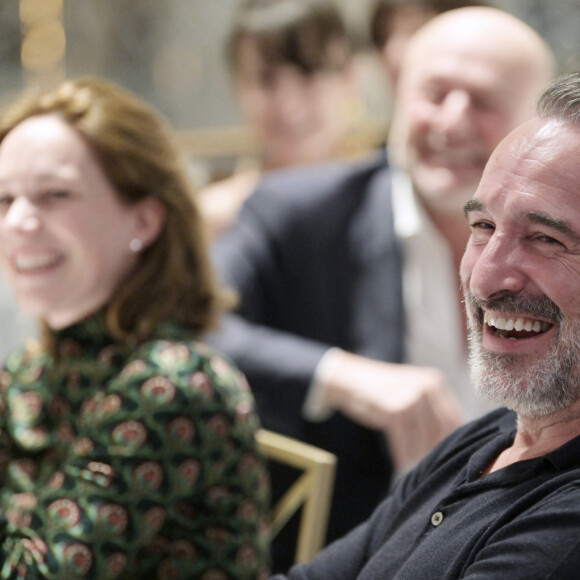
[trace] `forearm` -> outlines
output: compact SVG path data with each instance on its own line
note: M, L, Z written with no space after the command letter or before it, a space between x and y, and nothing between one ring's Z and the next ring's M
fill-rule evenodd
M339 411L352 420L368 428L383 431L388 437L390 450L394 463L398 469L405 470L433 448L436 443L462 423L463 415L457 399L441 372L436 369L378 361L343 351L338 351L321 376L321 388L323 400L328 407Z

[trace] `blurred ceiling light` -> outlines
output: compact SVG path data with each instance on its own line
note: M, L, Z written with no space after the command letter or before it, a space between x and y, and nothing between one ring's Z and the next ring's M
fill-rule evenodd
M43 20L49 19L60 18L62 13L63 5L63 0L20 0L20 20L23 25L28 26L33 26Z
M22 65L25 69L36 72L45 71L57 67L63 60L65 55L66 41L65 32L61 22L57 20L47 20L34 26L27 31L22 40L21 57Z

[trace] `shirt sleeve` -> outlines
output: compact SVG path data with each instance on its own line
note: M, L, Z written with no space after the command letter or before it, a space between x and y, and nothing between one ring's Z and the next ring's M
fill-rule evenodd
M302 409L302 416L307 420L314 422L321 422L330 418L334 414L334 409L326 403L322 385L323 377L328 373L341 349L333 347L326 352L321 359L316 368L313 379L309 387Z
M286 576L282 575L275 575L272 580L324 580L332 578L339 578L343 580L356 580L369 559L380 546L380 539L383 535L385 523L389 521L393 500L391 498L384 501L375 511L369 519L345 536L326 547L313 561L307 564L298 564L291 568ZM377 574L376 578L383 577Z

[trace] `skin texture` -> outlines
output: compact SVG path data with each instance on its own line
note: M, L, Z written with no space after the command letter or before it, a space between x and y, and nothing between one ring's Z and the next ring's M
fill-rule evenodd
M40 317L55 329L69 325L96 311L107 302L122 278L136 264L137 252L130 250L130 241L140 239L142 249L152 242L161 227L164 212L153 199L130 206L122 204L91 150L78 133L56 115L45 115L27 119L10 132L0 147L0 260L21 308L29 315Z
M554 120L534 119L520 127L504 140L492 157L472 202L466 206L471 235L461 267L461 277L466 294L471 331L483 352L502 360L503 387L495 389L496 399L502 398L518 413L518 431L513 445L502 453L490 467L492 471L521 459L536 457L554 449L580 433L580 405L578 387L580 375L580 362L577 357L580 322L580 209L578 202L580 131L578 124ZM486 310L497 318L523 317L544 323L542 331L523 334L501 333L482 321ZM552 314L533 314L517 306L499 306L507 296L518 297L525 296L530 301L552 303ZM546 378L536 379L544 367L551 368L550 375L559 374L559 388L550 387L550 407L545 404ZM486 389L485 383L493 372L491 362L480 362L476 378L483 393ZM574 354L567 365L562 352L567 345ZM483 301L497 301L477 306L469 299L470 295ZM529 401L543 403L534 412ZM482 355L474 353L476 362Z

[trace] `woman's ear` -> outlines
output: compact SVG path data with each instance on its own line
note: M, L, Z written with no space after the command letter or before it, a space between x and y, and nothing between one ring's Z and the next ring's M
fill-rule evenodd
M158 237L165 223L166 213L166 208L160 201L151 197L142 200L135 205L136 216L135 237L141 241L144 248L152 244Z

